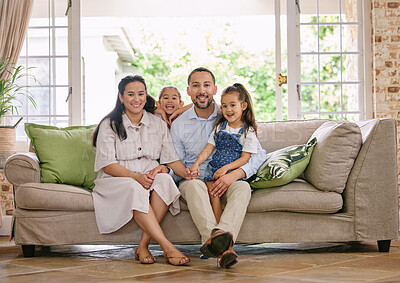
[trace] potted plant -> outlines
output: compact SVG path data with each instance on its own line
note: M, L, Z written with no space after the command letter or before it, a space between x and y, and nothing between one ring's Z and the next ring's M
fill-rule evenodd
M26 96L36 109L36 103L31 95L27 90L28 86L22 84L23 78L29 77L27 71L28 69L23 66L16 66L6 58L0 58L0 132L0 169L3 168L5 160L16 151L16 140L15 129L17 125L23 118L13 125L6 125L4 119L7 114L18 114L18 108L22 106L21 98ZM35 80L35 79L32 75L31 77Z

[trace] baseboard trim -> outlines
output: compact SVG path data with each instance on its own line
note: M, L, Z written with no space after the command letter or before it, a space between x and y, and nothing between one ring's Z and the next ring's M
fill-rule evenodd
M11 234L11 230L12 216L10 216L6 215L8 216L2 216L2 226L0 228L0 236L9 236Z

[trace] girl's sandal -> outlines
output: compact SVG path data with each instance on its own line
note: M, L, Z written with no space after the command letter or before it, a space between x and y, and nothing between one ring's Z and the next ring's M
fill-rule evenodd
M155 261L154 257L152 255L148 249L146 248L136 248L135 251L135 259L139 261L143 264L153 264ZM152 260L150 261L145 261L146 258L150 258Z
M172 264L170 265L178 266L185 265L190 262L190 259L177 250L175 251L164 252L164 257L167 263ZM189 259L187 261L183 262L180 261L183 259L187 259L185 258Z

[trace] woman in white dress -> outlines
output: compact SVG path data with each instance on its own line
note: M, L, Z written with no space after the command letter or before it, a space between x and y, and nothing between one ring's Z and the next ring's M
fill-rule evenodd
M189 259L176 249L173 245L165 236L159 224L168 210L174 215L180 212L179 201L180 194L166 166L159 164L165 164L172 168L177 175L189 179L190 175L189 171L179 159L176 153L165 122L152 114L154 110L155 102L153 98L147 94L147 87L144 79L137 75L124 77L118 85L119 92L115 108L101 120L93 135L93 143L96 148L95 171L99 171L93 191L93 196L96 219L99 232L103 234L114 232L126 224L133 218L143 231L139 244L135 251L135 258L142 263L154 263L155 261L148 248L151 238L158 242L163 250L166 261L174 265L182 265L188 263Z

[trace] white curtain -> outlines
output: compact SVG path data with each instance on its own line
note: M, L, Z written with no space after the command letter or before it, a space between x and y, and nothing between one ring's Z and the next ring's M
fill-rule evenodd
M31 13L33 4L33 0L0 0L0 58L4 59L8 58L11 62L15 64L19 56L23 44ZM0 73L0 78L4 78L5 74Z

